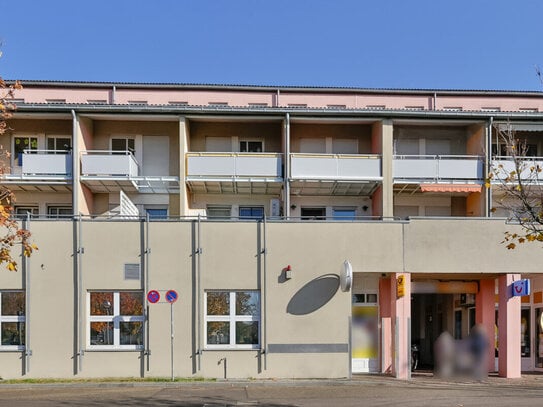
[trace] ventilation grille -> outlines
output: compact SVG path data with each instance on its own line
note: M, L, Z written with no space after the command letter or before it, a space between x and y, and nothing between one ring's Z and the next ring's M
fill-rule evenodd
M128 263L124 264L124 279L127 280L139 280L140 278L140 264L134 263Z

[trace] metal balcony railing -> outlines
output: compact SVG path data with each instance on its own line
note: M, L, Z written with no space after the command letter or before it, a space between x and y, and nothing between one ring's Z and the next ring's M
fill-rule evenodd
M138 176L138 163L131 152L104 150L94 150L90 151L83 151L81 154L81 173L83 176L106 177L125 177L129 178Z
M483 157L472 155L395 155L393 159L393 178L398 179L429 180L481 180L484 178L483 169Z

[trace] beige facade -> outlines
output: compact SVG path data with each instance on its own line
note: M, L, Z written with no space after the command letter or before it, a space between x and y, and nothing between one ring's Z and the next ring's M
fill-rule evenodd
M517 227L506 222L507 212L493 218L491 209L499 191L496 185L486 190L484 183L490 164L503 159L494 128L509 122L528 143L537 160L543 153L542 99L539 93L445 91L396 91L164 85L30 83L16 93L18 108L0 142L12 154L2 181L15 192L14 214L24 220L39 248L18 273L0 272L0 377L179 377L276 378L280 377L343 378L359 372L387 372L407 378L407 344L414 339L424 345L422 364L433 365L430 349L437 335L445 330L465 339L475 322L485 324L489 333L494 330L494 311L511 327L520 315L524 331L503 337L501 374L513 378L516 358L525 370L543 369L543 327L536 321L543 312L543 281L538 265L541 248L530 244L510 252L500 243L504 232ZM532 292L521 300L508 298L507 283L521 277L532 280ZM345 283L347 264L353 268L352 286L343 291L339 280ZM398 278L407 280L407 299L396 295ZM172 306L165 300L168 289L177 291L179 298ZM146 296L156 290L162 298L154 305ZM484 111L490 102L502 111Z

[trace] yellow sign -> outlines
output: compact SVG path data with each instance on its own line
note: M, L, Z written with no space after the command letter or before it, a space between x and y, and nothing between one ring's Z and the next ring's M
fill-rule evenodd
M397 278L397 297L399 298L404 297L405 293L405 277L402 275Z

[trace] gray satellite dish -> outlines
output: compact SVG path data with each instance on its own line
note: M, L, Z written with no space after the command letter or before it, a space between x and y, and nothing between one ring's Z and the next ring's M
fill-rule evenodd
M345 260L343 264L342 269L340 273L340 285L341 289L343 292L347 292L351 290L353 276L352 267L351 263L349 261Z

